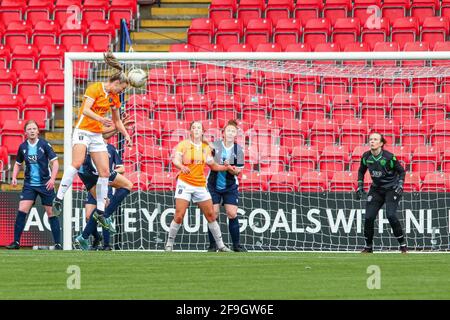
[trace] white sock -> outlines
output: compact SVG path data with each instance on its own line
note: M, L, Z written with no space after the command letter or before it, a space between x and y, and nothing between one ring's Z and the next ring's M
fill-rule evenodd
M169 233L167 243L166 245L173 246L175 238L179 229L181 226L181 224L177 224L173 219L170 225Z
M63 176L61 180L60 186L57 193L57 198L62 200L63 199L65 194L72 184L75 176L77 174L78 170L71 165L69 165L64 172Z
M105 178L99 177L96 186L96 191L97 209L104 212L105 210L105 199L107 198L108 194L108 182L109 178Z
M220 249L224 247L225 246L222 239L222 234L219 226L217 222L218 221L208 222L208 227L212 234L216 242L217 248Z

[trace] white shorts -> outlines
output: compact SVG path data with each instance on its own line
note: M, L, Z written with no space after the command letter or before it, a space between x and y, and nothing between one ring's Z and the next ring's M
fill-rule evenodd
M72 147L76 144L82 144L86 146L89 152L107 152L107 146L104 141L101 133L94 133L87 131L78 129L74 129L72 139Z
M212 199L211 198L211 196L209 192L206 187L199 187L193 186L179 179L177 181L175 196L176 199L183 199L190 202L192 198L193 203L201 202Z

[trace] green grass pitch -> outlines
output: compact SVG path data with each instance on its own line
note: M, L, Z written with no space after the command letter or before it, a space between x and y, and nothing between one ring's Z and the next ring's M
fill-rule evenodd
M371 256L354 253L251 253L125 252L69 252L24 250L12 251L0 250L0 299L176 299L187 300L268 299L273 300L288 299L450 299L450 254L422 254L376 253ZM80 289L68 289L67 283L72 274L66 272L72 264L80 268ZM380 289L368 289L367 282L373 274L368 272L368 266L377 265L380 271Z

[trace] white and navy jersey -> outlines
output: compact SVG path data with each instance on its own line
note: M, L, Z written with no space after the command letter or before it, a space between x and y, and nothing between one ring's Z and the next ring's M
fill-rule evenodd
M213 143L214 149L214 159L216 163L221 164L228 160L229 164L236 167L240 168L244 168L244 153L241 146L237 144L235 144L229 148L226 148L222 140L218 140ZM239 183L238 182L237 176L231 174L226 171L221 172L211 171L208 177L208 189L213 188L220 191L231 189L237 187Z
M121 158L118 153L117 149L111 144L107 144L107 148L109 159L109 166L110 172L114 171L117 167L123 166L123 162ZM96 167L89 153L88 153L82 166L79 171L81 173L89 174L98 175L98 172Z
M38 139L34 144L30 144L28 140L22 143L19 147L16 159L17 164L20 165L25 161L26 168L25 169L25 174L24 185L35 186L43 186L51 179L51 171L49 167L50 162L57 159L57 157L51 145L45 139Z

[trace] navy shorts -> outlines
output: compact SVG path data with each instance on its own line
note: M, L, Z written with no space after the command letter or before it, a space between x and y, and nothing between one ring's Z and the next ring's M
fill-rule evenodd
M40 196L42 205L47 206L52 206L53 201L56 195L54 189L48 190L47 190L45 186L34 186L24 185L20 197L21 200L31 200L36 201L36 199L38 195Z
M88 194L85 204L97 205L97 201L96 200L89 191ZM113 195L112 191L112 187L110 185L108 188L108 198L111 199Z
M82 173L78 172L78 175L82 181L88 191L97 184L98 178L98 176L93 174L86 173ZM112 171L109 177L109 182L113 182L115 179L117 175L117 173L116 171Z
M221 191L216 189L217 188L207 188L210 193L212 198L213 204L219 204L223 205L227 204L234 205L238 206L239 202L238 203L239 197L239 192L237 188L235 188L228 190Z

